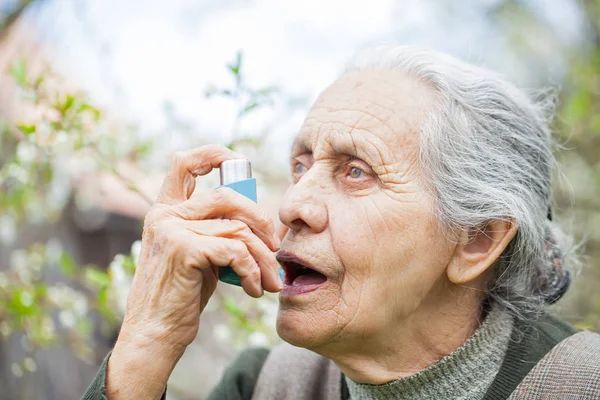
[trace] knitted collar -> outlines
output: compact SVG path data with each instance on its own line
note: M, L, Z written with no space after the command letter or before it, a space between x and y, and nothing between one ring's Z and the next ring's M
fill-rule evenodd
M507 312L499 309L491 309L480 328L459 348L432 365L416 374L381 385L359 384L345 377L351 400L376 399L443 399L447 398L458 399L482 399L499 371L505 357L510 339L513 326L513 320Z

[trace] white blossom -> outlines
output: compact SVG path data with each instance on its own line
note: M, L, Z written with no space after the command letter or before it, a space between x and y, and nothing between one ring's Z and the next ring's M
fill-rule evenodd
M20 141L17 146L16 153L18 160L25 164L28 164L35 160L36 154L37 156L37 151L36 146L32 143L24 141Z
M55 333L55 325L53 320L49 316L45 316L42 322L41 330L41 334L42 338L48 340L53 338Z
M61 325L67 328L72 328L75 324L76 320L75 316L73 312L69 310L61 310L59 314L58 318Z
M63 131L59 131L55 136L55 140L53 146L55 151L65 153L72 149L72 141L67 132Z
M58 284L57 286L53 286L48 288L47 293L47 298L54 304L58 307L64 309L71 308L77 297L77 292L71 288L63 284Z
M2 215L0 218L0 243L1 243L7 246L13 244L16 239L17 227L16 222L14 218L8 215Z
M48 206L47 204L43 204L41 200L36 197L32 197L32 198L28 200L25 204L25 209L27 221L33 224L39 224L45 220L45 216L44 212L47 210Z
M253 332L253 333L249 335L248 340L249 345L255 347L265 347L269 345L269 341L267 337L264 333L260 332Z
M5 289L9 284L8 278L7 278L5 273L0 272L0 289Z
M6 338L12 334L12 329L10 325L5 321L1 321L3 322L0 322L0 334L4 337Z
M131 255L133 259L135 265L137 266L142 244L141 240L137 240L132 244L131 249Z
M26 371L31 372L35 372L37 369L37 365L33 359L34 358L28 357L24 359L23 364L24 367Z
M26 307L29 307L33 305L33 296L31 292L27 291L23 291L20 296L21 304Z
M73 303L73 311L74 311L76 315L81 316L85 315L87 313L88 309L88 303L86 298L82 295L79 295Z
M120 284L126 281L127 277L124 268L124 263L125 259L122 254L117 254L114 258L112 262L110 263L109 268L111 278L113 283Z
M231 331L229 327L227 325L223 324L218 324L214 326L213 331L214 335L216 339L222 342L226 342L230 340L231 338Z
M11 268L15 271L22 269L26 269L28 266L29 259L26 249L16 249L12 251L10 259Z
M53 263L59 262L61 256L63 251L62 245L59 239L55 238L52 238L47 241L46 248L46 258L48 262Z
M21 366L17 363L12 363L11 367L11 371L14 376L19 377L19 378L23 376L23 372Z
M29 173L26 169L21 166L14 163L11 163L8 168L8 175L18 180L22 183L27 183L29 179Z

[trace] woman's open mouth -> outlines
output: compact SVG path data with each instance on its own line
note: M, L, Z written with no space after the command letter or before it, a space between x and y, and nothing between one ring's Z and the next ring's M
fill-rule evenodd
M291 253L285 251L281 251L275 256L285 272L283 293L291 294L299 294L309 292L315 290L327 281L327 277L316 270L314 266Z

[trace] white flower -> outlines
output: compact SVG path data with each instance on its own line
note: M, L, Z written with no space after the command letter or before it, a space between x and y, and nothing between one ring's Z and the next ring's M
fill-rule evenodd
M39 224L44 221L45 217L45 212L49 206L43 203L38 199L34 197L29 200L29 201L25 203L25 209L27 220L31 223L35 225ZM54 203L50 206L54 208Z
M16 151L17 157L22 163L27 164L31 163L35 158L37 154L37 150L34 144L25 141L21 141L17 146L17 150Z
M61 292L60 288L55 286L52 286L47 289L47 297L52 303L56 305L60 305L61 304L60 299L61 301Z
M11 372L17 377L21 377L23 376L23 372L19 364L17 363L12 363L11 368Z
M75 324L76 321L75 316L72 311L66 310L61 310L58 317L61 324L61 325L67 328L72 328Z
M16 249L12 251L10 259L11 268L15 271L19 271L21 269L26 269L28 266L29 258L26 250L22 249Z
M121 286L114 288L113 289L118 301L118 310L121 316L124 316L126 310L128 294L129 294L129 285L121 285Z
M0 289L5 289L8 285L9 283L8 278L7 278L5 273L0 272Z
M55 170L55 173L51 182L46 192L47 202L53 205L51 206L56 209L61 208L66 204L71 194L71 188L70 177L64 172L60 172L59 170ZM70 171L74 174L80 171L78 169L74 169Z
M27 183L29 179L29 173L26 169L21 166L14 163L11 163L8 168L8 175L13 177L18 180L22 183Z
M1 243L7 246L13 244L16 239L17 228L15 219L8 215L2 215L0 218L0 243Z
M131 254L135 265L137 266L142 244L141 240L137 240L132 244L131 249Z
M53 320L49 316L45 316L42 322L41 330L42 338L49 340L53 338L55 333L55 325Z
M218 324L213 328L213 332L216 339L222 342L226 342L230 340L231 336L231 331L229 327L227 325L223 324Z
M34 360L30 357L24 358L23 365L26 371L33 372L35 372L37 369L37 365Z
M265 347L269 345L269 341L267 337L264 333L260 332L253 332L253 333L249 335L248 340L249 345L255 347Z
M73 306L73 311L74 311L76 315L81 316L85 315L87 313L88 309L88 304L87 299L83 296L78 296L76 300L74 301Z
M2 321L0 324L0 334L5 337L6 337L10 336L12 332L12 328L11 327L6 321Z
M23 291L20 296L21 304L26 307L31 307L29 306L33 305L33 297L32 293L28 291Z
M63 131L59 131L55 136L55 140L53 145L54 149L54 151L58 152L65 153L72 149L72 141L67 132Z
M278 312L278 302L268 298L261 298L257 303L258 307L262 313L261 319L261 323L267 328L271 328L275 326Z
M62 253L63 249L62 245L59 239L55 238L52 238L47 241L46 248L46 257L47 261L51 263L55 263L59 261Z
M75 301L76 293L73 289L63 284L57 284L59 285L48 288L47 294L47 298L54 304L58 307L65 309L70 308Z
M127 277L123 265L125 260L123 254L119 254L114 257L113 261L109 264L109 269L113 284L121 284L127 280Z

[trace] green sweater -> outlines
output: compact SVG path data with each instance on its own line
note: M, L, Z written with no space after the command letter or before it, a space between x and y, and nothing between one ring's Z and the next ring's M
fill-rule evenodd
M505 356L499 371L484 396L483 400L505 400L529 372L554 346L567 337L577 332L575 328L549 315L544 315L534 323L527 323L520 321L515 322ZM254 389L261 369L269 353L268 349L256 348L243 351L225 372L221 380L210 394L207 400L251 400ZM82 399L87 400L106 400L105 388L106 368L109 355L104 360L97 375ZM346 380L342 379L342 400L346 400L350 398Z

